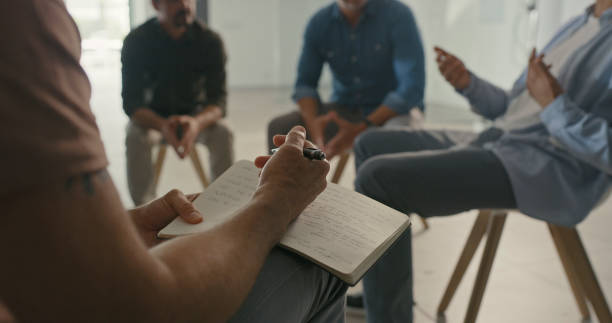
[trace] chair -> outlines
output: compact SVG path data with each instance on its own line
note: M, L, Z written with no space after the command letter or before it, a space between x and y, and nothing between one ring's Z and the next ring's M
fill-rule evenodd
M156 159L154 163L154 188L157 189L161 172L165 159L168 147L168 144L161 143ZM205 188L210 184L206 176L201 160L197 151L196 147L194 146L190 154L190 158L195 169L204 188Z
M459 284L482 239L487 236L484 250L465 318L463 322L475 322L480 306L507 216L508 210L481 210L470 233L438 308L438 322L445 322L444 313L456 291ZM576 229L558 226L549 223L548 227L560 258L580 312L584 322L590 322L590 315L587 302L591 304L600 322L605 323L612 323L612 315L583 245Z
M331 182L336 184L340 182L339 181L343 173L345 167L350 157L351 151L350 153L350 150L343 153L339 156L339 160L337 165L332 176ZM425 230L429 229L429 225L426 219L421 217L419 217L423 225Z

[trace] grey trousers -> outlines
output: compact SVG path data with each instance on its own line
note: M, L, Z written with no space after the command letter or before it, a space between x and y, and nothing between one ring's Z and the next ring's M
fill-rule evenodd
M342 281L303 258L280 248L274 248L270 254L252 289L239 310L229 322L234 323L244 322L253 323L301 323L344 323L344 297L347 287Z
M149 201L153 200L156 196L154 185L154 173L152 155L152 150L153 146L158 145L162 142L162 137L161 133L155 130L143 128L130 121L127 126L126 145L127 175L129 190L135 205L140 205ZM232 165L234 160L233 145L233 134L224 121L220 120L216 124L209 127L202 131L197 138L196 142L203 144L207 147L210 153L209 163L212 181Z
M286 134L295 126L300 125L304 126L304 122L301 115L300 111L296 110L277 117L270 121L268 125L268 133L267 142L269 151L275 147L272 140L274 135L281 134ZM382 127L388 128L402 126L417 129L422 127L424 120L422 113L418 108L413 108L409 114L401 115L395 117L387 121ZM349 109L336 103L327 103L319 105L318 114L321 115L325 114L331 111L336 111L343 118L351 122L360 122L364 117L363 111L356 109ZM336 124L330 123L325 130L325 140L328 141L337 133L338 129Z

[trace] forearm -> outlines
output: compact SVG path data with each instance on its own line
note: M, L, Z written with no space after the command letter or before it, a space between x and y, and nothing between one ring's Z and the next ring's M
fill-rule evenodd
M153 254L165 264L177 285L177 290L181 292L180 299L204 305L199 307L200 313L193 313L199 315L206 313L206 317L199 316L185 317L182 321L197 319L213 322L225 322L236 311L251 289L271 248L280 240L288 224L279 219L268 203L255 198L250 204L246 206L230 221L208 232L170 241L152 250Z
M398 115L398 113L390 108L384 105L382 105L379 107L367 116L367 119L371 122L376 125L382 125L392 118Z
M140 126L144 128L150 129L154 129L160 131L161 131L165 119L163 118L152 110L146 107L136 108L131 117L131 120Z
M223 110L219 106L211 105L206 107L200 112L195 116L194 116L198 123L200 131L210 126L215 123L223 117Z
M0 298L5 301L18 320L29 321L51 320L68 317L76 321L105 322L169 322L220 322L225 321L239 306L253 284L270 248L278 241L288 224L275 217L283 214L267 207L269 203L256 199L239 213L234 220L209 232L169 241L150 251L145 247L121 205L122 204L111 180L85 175L66 184L62 183L14 197L3 199L8 220L0 228L0 254L11 260L9 266L0 266ZM10 247L19 244L20 248Z
M313 97L304 97L297 102L299 110L307 128L310 128L310 124L312 124L317 117L319 108L317 99Z
M474 112L488 119L493 120L504 114L509 103L509 96L506 91L486 81L479 78L472 73L470 77L471 80L469 86L465 89L458 92L464 96L470 103Z

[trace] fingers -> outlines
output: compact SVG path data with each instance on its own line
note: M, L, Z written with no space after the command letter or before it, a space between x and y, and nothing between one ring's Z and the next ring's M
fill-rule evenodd
M304 143L306 140L306 132L303 126L297 126L291 129L291 130L287 135L285 139L285 144L288 145L293 146L300 149L300 150L304 148Z
M453 56L441 48L435 45L434 50L436 53L436 60L439 64L448 58L446 57Z
M448 64L445 66L443 71L441 70L444 77L450 82L455 76L461 72L462 72L462 65L460 61L456 60L449 60Z
M278 147L285 143L285 141L286 135L275 135L273 138L274 145ZM304 145L305 148L320 148L312 142L308 140L305 140Z
M327 160L332 160L339 152L339 145L340 139L338 135L335 136L335 137L330 140L326 147L325 151Z
M537 49L533 48L530 55L529 62L533 62L536 57L536 50Z
M200 193L191 193L193 194L189 194L186 196L187 198L190 202L194 202L196 198L197 199L200 195Z
M438 46L434 46L434 50L437 54L442 55L449 55L449 53L445 50Z
M435 48L434 46L434 50L436 53L436 62L439 64L450 60L457 59L455 56L446 51L441 48L436 46Z
M255 159L254 163L257 168L263 168L266 164L272 157L273 156L259 156Z
M332 111L327 114L329 119L327 120L331 121L335 121L336 122L340 120L343 120L336 111Z
M201 222L203 218L199 211L198 211L192 203L192 201L180 191L175 189L169 192L164 198L171 207L175 212L180 217L184 220L189 223L194 224Z
M273 138L273 142L275 146L280 147L283 143L284 145L286 135L275 135Z

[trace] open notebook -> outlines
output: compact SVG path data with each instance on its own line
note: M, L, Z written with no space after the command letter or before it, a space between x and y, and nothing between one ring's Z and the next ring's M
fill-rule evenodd
M408 216L354 191L330 182L327 188L290 226L280 245L312 261L349 284L354 286L411 223ZM228 220L239 208L247 203L258 185L259 171L252 162L243 160L236 163L205 190L194 202L195 206L204 216L204 221L195 225L191 225L178 218L163 229L159 234L160 239L206 231Z

